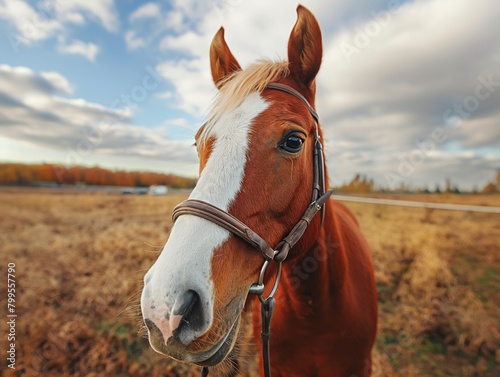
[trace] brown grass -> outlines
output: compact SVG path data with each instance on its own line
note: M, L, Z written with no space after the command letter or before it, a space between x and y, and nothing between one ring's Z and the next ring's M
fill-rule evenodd
M154 261L168 236L172 207L187 195L171 195L164 197L99 195L72 193L63 195L49 191L23 190L1 190L0 195L0 272L5 276L7 263L16 262L17 296L17 364L14 372L1 367L4 376L199 376L200 368L193 368L156 356L139 332L138 301L144 273ZM379 294L380 314L379 333L374 357L377 376L500 376L500 337L498 328L500 320L500 223L498 215L424 210L349 203L350 208L357 214L365 234L373 248ZM432 200L498 205L500 196L426 196ZM5 309L5 286L1 286L0 306ZM6 336L0 335L0 350L7 350Z

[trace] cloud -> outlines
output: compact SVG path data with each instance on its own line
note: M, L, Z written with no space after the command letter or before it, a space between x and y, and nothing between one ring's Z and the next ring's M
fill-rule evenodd
M13 95L17 93L26 97L27 98L40 95L44 93L51 95L59 93L67 95L73 93L73 88L65 77L56 72L42 72L38 75L35 75L31 69L24 67L12 67L8 65L0 65L0 72L2 79L1 91L7 95ZM21 89L26 89L29 88L26 92L22 92Z
M211 100L215 94L214 86L212 83L212 78L209 71L205 70L204 68L208 62L206 59L183 59L178 61L165 61L157 66L157 70L161 76L174 83L175 87L175 91L173 97L167 98L170 105L179 108L196 117L200 117L206 110ZM179 76L183 76L183 79L179 80Z
M129 27L124 36L125 42L129 50L135 50L147 47L155 44L156 40L165 32L180 32L186 28L183 22L184 18L182 13L176 10L170 11L163 10L160 4L148 2L140 6L129 15Z
M107 31L114 32L118 31L120 25L118 12L115 5L114 0L102 0L98 1L78 0L72 0L70 1L62 1L64 2L55 1L56 18L59 18L63 22L71 21L75 14L79 14L83 16L99 22Z
M143 19L154 18L156 18L160 16L161 9L159 5L160 4L149 2L140 6L129 16L129 20L132 22Z
M22 43L29 44L36 41L45 39L52 36L63 28L62 23L55 19L47 17L46 14L39 14L36 9L35 9L24 1L16 1L0 0L0 18L10 22L14 27L19 38L22 38ZM14 34L9 36L14 39Z
M125 41L128 49L131 50L135 50L140 48L146 46L146 41L142 38L137 36L135 31L131 30L130 30L126 32L125 37Z
M157 129L151 129L133 124L131 119L132 113L127 109L119 110L113 107L107 107L78 98L72 98L72 87L66 78L56 72L37 73L28 68L0 65L0 136L30 144L35 147L44 147L51 151L56 150L65 152L65 164L84 164L89 160L97 156L105 156L117 158L124 157L140 160L146 165L148 160L155 159L183 165L196 163L196 152L190 147L191 141L176 141L168 137L168 123ZM185 127L185 123L179 120L173 120L170 127Z
M53 88L53 92L60 92L66 94L72 94L74 90L70 83L65 77L60 74L56 72L40 72L40 78L46 82L51 84ZM33 72L29 71L25 71L27 76L31 76ZM8 71L9 66L5 66L6 71ZM20 68L21 71L24 68ZM15 68L13 70L15 73Z
M33 6L26 1L20 0L13 1L5 0L0 0L0 19L4 19L14 27L14 31L8 36L13 48L18 48L20 44L29 44L52 37L56 35L63 35L68 25L84 25L88 19L100 23L107 31L114 32L119 29L119 17L113 0L92 1L82 0L63 1L51 0L42 1Z
M94 62L95 58L99 51L99 47L93 43L87 43L80 40L75 40L67 44L66 43L64 38L60 38L58 47L58 51L62 53L69 54L80 55L86 58L90 61Z

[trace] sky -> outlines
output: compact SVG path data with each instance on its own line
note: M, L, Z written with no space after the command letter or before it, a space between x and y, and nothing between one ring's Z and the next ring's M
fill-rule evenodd
M227 43L243 68L261 58L285 59L288 37L296 19L296 2L285 0L175 0L150 2L126 0L46 0L40 1L0 0L0 162L53 163L90 166L97 165L114 169L158 171L196 177L199 164L193 144L195 132L202 123L216 90L211 78L208 53L211 40L220 26L224 26ZM442 187L447 178L463 189L480 188L493 179L500 164L500 3L496 0L389 0L302 0L317 17L323 32L324 57L317 81L316 107L320 115L331 184L338 185L348 181L357 173L365 174L381 186Z

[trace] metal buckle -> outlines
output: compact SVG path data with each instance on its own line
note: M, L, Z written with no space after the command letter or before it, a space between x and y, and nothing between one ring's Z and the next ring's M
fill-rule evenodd
M270 298L273 297L277 290L279 283L281 275L282 269L282 262L278 262L278 271L271 291L265 299L263 296L265 286L264 283L265 274L268 266L270 262L266 260L263 265L259 274L258 282L252 284L249 290L249 294L257 295L261 303ZM275 250L274 253L275 257L279 252L279 250Z

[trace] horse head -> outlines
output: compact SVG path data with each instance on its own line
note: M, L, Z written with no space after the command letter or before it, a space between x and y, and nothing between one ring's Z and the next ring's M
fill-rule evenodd
M314 178L313 159L315 144L321 131L306 102L313 106L316 88L315 79L320 67L322 55L321 33L316 18L305 8L300 5L297 9L297 20L288 41L288 61L279 62L261 61L243 70L227 46L222 28L216 33L210 48L211 71L214 82L219 90L207 119L196 135L196 145L200 161L200 177L189 199L208 203L239 219L274 248L299 221L310 204ZM237 341L242 312L248 309L250 300L247 293L261 271L263 259L253 246L224 228L206 219L188 214L177 218L167 242L158 259L145 276L141 302L142 313L148 332L150 344L156 351L182 361L207 366L218 364L227 356ZM309 248L320 228L320 217L316 216L308 227L307 232L289 252L292 260L300 251ZM283 84L299 93L306 101L284 91L271 89L273 83ZM274 264L266 274L264 281L271 279L276 270Z

